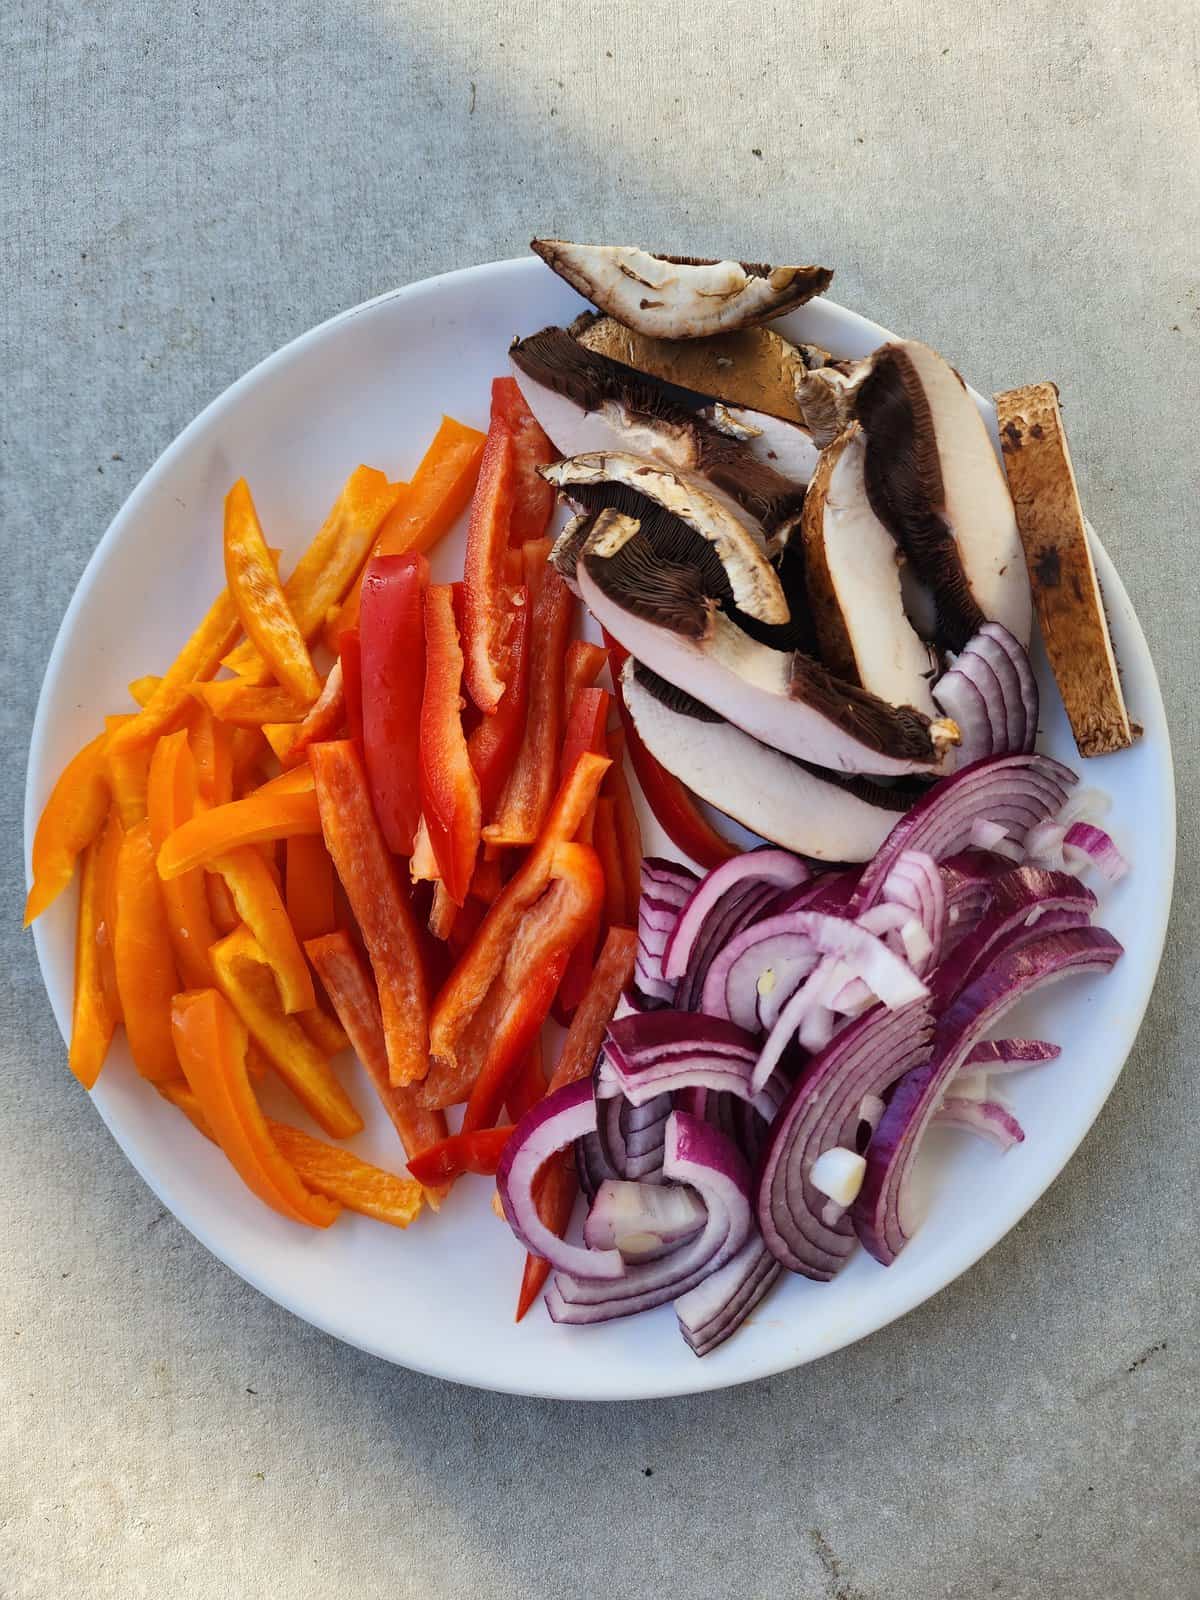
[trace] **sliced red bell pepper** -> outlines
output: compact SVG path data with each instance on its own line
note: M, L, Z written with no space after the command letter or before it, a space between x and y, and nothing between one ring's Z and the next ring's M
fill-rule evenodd
M611 1020L621 994L632 978L637 950L637 933L629 928L611 928L608 934L587 990L576 1010L547 1089L550 1093L591 1074L602 1046L606 1028Z
M604 690L584 687L576 693L563 747L562 772L569 772L580 755L586 752L604 753L606 749L606 734L611 696ZM557 1020L566 1025L590 978L608 895L608 878L601 858L601 869L605 876L605 896L599 900L570 958L556 997L554 1009ZM582 843L593 844L595 807L582 822L575 838Z
M358 631L360 640L364 755L376 814L388 846L398 854L410 856L421 811L418 754L426 651L422 601L429 582L429 565L423 554L413 554L377 557L369 563L362 590Z
M471 884L470 897L484 907L494 904L504 885L504 870L501 851L493 855L482 854L477 861Z
M620 691L620 671L629 653L606 632L605 639L608 648L613 679L617 689L617 703L630 759L646 802L659 824L678 849L702 868L709 870L741 853L740 849L719 833L700 808L695 796L651 754L640 738Z
M485 715L496 711L506 686L505 642L511 608L511 592L505 582L504 556L508 547L513 503L515 460L512 433L492 419L471 509L464 566L464 642L466 662L465 677L472 700Z
M493 844L530 844L537 837L553 797L563 730L563 659L572 622L574 598L557 572L547 566L540 574L530 573L537 583L532 608L529 706L522 742L498 807L495 821L484 830L483 838Z
M571 642L567 649L564 664L564 713L569 717L575 704L576 695L580 690L593 687L607 661L607 652L600 646L586 640L578 639Z
M601 862L606 885L605 917L609 927L623 924L627 902L621 853L616 831L615 814L615 803L611 797L602 795L596 800L593 835L593 843Z
M398 878L395 865L375 818L362 759L353 740L314 744L309 753L326 844L361 931L377 982L392 1084L404 1085L424 1078L429 1066L428 1045L429 999L420 938L409 900Z
M338 658L341 669L342 689L346 724L350 737L362 744L364 736L362 662L360 634L355 627L346 630L340 635L338 647Z
M626 776L624 763L625 743L623 730L618 729L608 734L608 747L612 763L605 781L605 791L614 801L614 819L617 841L621 856L625 901L624 923L628 926L636 925L640 894L641 865L643 854L640 823Z
M451 585L434 585L426 592L424 610L426 673L420 712L420 804L442 883L455 905L462 906L467 896L479 843L481 821L479 784L472 765L462 725L461 698L463 659L455 617L454 591Z
M467 747L480 787L481 815L485 821L491 821L523 740L528 707L529 687L531 607L528 590L522 586L514 590L507 651L508 673L504 692L495 711L482 719L470 735Z
M569 714L562 749L559 771L559 782L571 771L579 755L587 751L600 754L606 753L607 727L612 698L608 692L598 688L586 687L578 689L569 705Z
M538 1103L545 1095L547 1081L545 1072L542 1046L540 1036L527 1053L523 1062L510 1082L506 1096L505 1109L508 1116L514 1123L518 1122L532 1106Z
M437 998L430 1021L430 1048L439 1065L437 1085L429 1085L440 1097L427 1103L447 1105L456 1103L461 1085L456 1061L459 1042L503 966L523 917L549 884L557 846L573 839L597 792L609 762L596 754L582 756L555 798L538 841L491 908L471 945L459 960Z
M494 380L492 391L492 423L504 425L512 439L515 465L513 503L511 521L511 541L516 544L543 537L547 531L554 504L554 489L540 475L538 469L558 459L557 452L529 409L514 378L508 376Z
M305 760L308 747L313 743L341 736L346 726L347 714L342 662L339 656L328 673L320 696L300 723L281 731L286 742L278 754L284 769L295 767Z
M469 945L482 922L486 911L485 903L470 896L462 908L453 908L455 913L446 936L446 942L453 957L457 959ZM433 931L431 915L431 931Z
M514 1130L513 1124L500 1127L485 1128L448 1137L409 1160L409 1172L424 1186L446 1187L465 1172L494 1176L503 1150Z
M557 1153L542 1169L535 1181L535 1197L540 1220L560 1238L564 1236L569 1223L578 1189L578 1177L573 1153L570 1149ZM518 1323L523 1318L545 1286L551 1269L550 1264L538 1256L527 1253L515 1318Z

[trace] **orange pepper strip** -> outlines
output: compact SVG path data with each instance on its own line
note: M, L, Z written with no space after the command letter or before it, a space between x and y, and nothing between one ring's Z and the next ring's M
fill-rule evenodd
M443 417L440 427L413 476L407 495L402 496L382 524L370 555L403 554L411 551L426 552L445 534L465 510L474 491L486 436L448 417ZM357 624L364 565L342 608L328 618L323 641L336 654L341 633Z
M233 645L241 630L236 609L227 590L223 590L163 677L144 707L111 739L110 754L117 755L144 746L163 732L169 730L186 709L190 698L187 688L189 684L213 678L220 665L221 658Z
M165 881L198 866L213 865L218 858L242 846L268 842L301 834L314 835L320 833L320 819L314 793L273 789L268 785L244 798L200 812L174 830L159 852L159 869Z
M265 961L274 973L283 1010L288 1014L310 1012L317 1002L311 975L289 918L272 868L257 850L247 846L215 859L213 863L228 887L239 915L255 939Z
M136 719L123 716L105 718L109 737L106 753L106 765L113 801L127 830L146 818L148 811L148 776L155 740L127 748L117 744L117 735Z
M240 921L234 900L224 879L212 871L206 869L205 874L206 891L210 914L219 935L224 935L236 928Z
M314 744L309 753L326 844L363 936L378 987L391 1082L400 1086L422 1079L428 1070L428 994L419 933L409 903L373 812L362 756L352 740Z
M517 930L528 908L538 899L550 881L556 847L571 840L590 809L609 764L605 758L590 752L581 756L554 799L540 836L522 866L492 904L474 940L460 959L436 1000L430 1023L431 1054L453 1074L459 1041L501 970Z
M159 1084L155 1086L162 1097L183 1112L199 1133L212 1142L216 1142L198 1098L185 1079L181 1079Z
M150 674L141 676L128 684L128 691L131 697L140 708L144 708L149 702L163 680L160 675Z
M224 551L227 583L243 627L280 684L307 707L320 696L321 683L272 563L248 486L244 478L233 485L225 500Z
M381 1103L397 1131L407 1155L414 1156L445 1139L448 1133L444 1112L420 1106L413 1087L398 1088L391 1083L378 996L372 976L347 933L343 929L306 943L305 949ZM436 1208L445 1191L437 1187L429 1192L430 1203Z
M318 1005L296 1015L297 1019L310 1039L327 1059L332 1059L350 1046L348 1036L338 1021Z
M350 1209L394 1226L405 1228L418 1216L425 1198L425 1189L417 1180L393 1174L364 1161L351 1151L324 1143L293 1127L273 1121L267 1124L279 1150L294 1167L307 1186Z
M287 770L262 783L250 793L259 796L282 794L312 794L315 790L315 782L312 771L305 765Z
M333 932L336 926L333 865L323 840L319 835L298 835L287 839L285 850L285 892L287 912L297 937L302 943Z
M326 1227L339 1215L339 1204L311 1191L277 1145L252 1089L246 1066L247 1033L242 1022L219 992L208 989L177 996L172 1009L172 1032L187 1082L196 1098L208 1129L247 1187L273 1209L292 1220L316 1227Z
M111 1009L118 1022L123 1020L116 974L114 946L115 942L117 871L124 831L118 812L113 808L100 838L97 842L101 924L97 931L101 960L101 976Z
M369 553L382 522L407 493L407 484L389 483L384 473L362 464L351 473L325 521L283 586L284 596L304 639L310 644L319 633L329 610L342 600ZM246 684L261 685L270 683L273 672L250 640L241 642L222 662Z
M339 737L346 724L346 706L342 664L340 656L328 673L321 695L298 725L263 728L268 738L272 739L276 754L285 768L294 767L305 759L309 747L312 743Z
M267 724L298 724L307 714L308 706L294 698L288 690L275 686L253 686L237 680L223 681L191 685L191 694L206 705L218 719L241 727L257 728Z
M298 1019L283 1013L270 967L260 947L248 929L240 928L213 947L211 954L218 987L242 1020L270 1064L324 1130L333 1137L346 1138L362 1129L362 1120L322 1052L312 1043Z
M108 911L110 881L123 837L119 819L114 810L110 815L101 836L83 851L77 927L74 1002L68 1063L77 1080L90 1091L99 1075L120 1014L119 1000L105 967L112 967Z
M201 988L213 982L208 951L218 936L209 908L203 868L195 868L161 884L171 942L181 979L187 988ZM158 740L151 763L148 792L150 834L156 851L160 851L168 836L195 813L198 800L196 771L185 728Z
M155 867L155 853L148 820L143 820L126 833L118 855L116 878L116 920L114 955L118 989L131 1052L139 1072L154 1083L179 1076L180 1069L172 1040L170 1003L180 987L172 946L162 888Z
M32 883L25 905L24 924L27 928L70 883L79 854L100 834L109 811L110 787L105 757L106 734L101 734L79 751L65 767L47 801L37 825L32 848Z
M233 728L231 740L233 771L233 792L231 798L241 798L261 782L261 769L270 752L265 736L265 728L260 730Z
M226 804L233 800L234 748L233 731L229 725L218 720L204 704L197 704L188 726L188 742L194 759L198 807L206 808Z
M621 853L625 899L625 915L621 920L630 926L636 925L640 892L641 865L643 850L639 818L626 776L624 764L625 742L623 732L618 729L609 734L609 752L613 762L606 780L606 790L614 800L614 818L617 841Z

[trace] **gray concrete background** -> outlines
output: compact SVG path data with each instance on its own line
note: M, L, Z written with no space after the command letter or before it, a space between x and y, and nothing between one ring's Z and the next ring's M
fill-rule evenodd
M1196 435L1200 341L1200 72L1193 0L830 2L524 0L297 0L271 8L225 0L7 0L0 93L0 589L6 633L0 788L4 833L0 1017L0 1597L339 1596L737 1596L849 1599L1200 1597L1197 1527L1197 852ZM897 1326L812 1368L733 1392L679 1402L591 1408L486 1396L390 1369L303 1326L238 1281L165 1214L116 1149L70 1077L20 920L22 772L36 692L59 618L98 535L147 467L199 408L260 357L343 306L423 274L518 252L534 230L836 265L839 300L944 349L982 390L1051 375L1062 385L1087 502L1141 614L1164 681L1183 795L1181 866L1169 952L1139 1048L1084 1151L1030 1217L970 1275Z

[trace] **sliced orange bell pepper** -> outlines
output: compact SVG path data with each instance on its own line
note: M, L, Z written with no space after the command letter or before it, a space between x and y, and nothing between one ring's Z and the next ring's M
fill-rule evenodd
M271 753L263 730L245 729L233 727L231 731L231 742L233 769L233 799L241 798L260 784L264 765Z
M514 1124L500 1127L479 1129L450 1136L409 1161L409 1170L422 1184L448 1187L458 1177L466 1173L490 1176L495 1174L504 1148L514 1132Z
M371 1081L380 1102L397 1131L407 1155L414 1156L447 1137L447 1125L443 1111L427 1109L420 1104L413 1087L396 1087L391 1083L379 1001L374 979L344 929L307 943L305 948L358 1058ZM435 1188L430 1201L436 1208L443 1192Z
M160 675L148 674L131 681L127 686L130 696L140 708L144 708L149 702L163 680Z
M210 914L203 868L195 868L163 882L162 893L172 946L182 981L187 988L201 988L213 981L207 952L218 936ZM148 790L149 827L155 850L159 852L169 835L195 814L198 802L196 771L186 728L159 739L151 762Z
M123 1017L133 1059L141 1075L156 1082L178 1077L181 1071L172 1042L171 1001L180 988L161 885L155 866L155 853L148 820L143 820L124 835L117 862L114 961Z
M207 868L205 874L205 884L210 914L220 936L233 931L240 921L235 902L223 878Z
M289 1015L310 1012L317 1002L311 975L288 915L272 868L255 848L246 846L214 859L213 865L226 883L240 917L250 931L275 977L282 1009Z
M295 1014L297 1019L310 1039L327 1059L331 1059L349 1048L349 1039L340 1023L318 1004L311 1009Z
M455 595L451 585L432 585L424 595L425 679L420 715L419 761L421 810L437 863L439 877L455 906L462 906L467 896L479 844L481 817L480 792L462 726L461 699L463 657L455 616Z
M185 1077L155 1086L162 1097L182 1111L187 1118L201 1135L212 1142L216 1142L198 1098L187 1082Z
M81 749L64 768L45 805L35 831L31 859L33 882L26 899L24 924L27 928L71 882L78 856L99 835L109 812L110 786L105 756L107 736L104 732Z
M437 433L412 478L407 495L402 496L381 525L371 555L404 554L413 551L425 553L450 529L468 505L474 489L486 436L448 417L444 417ZM341 633L357 623L362 572L343 605L327 619L324 637L327 647L336 654Z
M284 596L305 642L311 643L320 632L330 608L342 601L366 559L382 522L408 492L408 485L389 483L385 474L362 464L352 472L328 516L283 587ZM226 657L223 663L247 684L269 684L273 671L248 639Z
M352 740L314 744L309 753L326 844L361 931L377 982L391 1081L399 1086L423 1079L428 1069L428 993L417 924L373 812L362 757Z
M272 972L250 931L241 927L214 946L211 955L218 987L235 1010L268 1061L321 1127L333 1137L345 1138L359 1131L364 1124L324 1055L309 1038L298 1019L283 1013Z
M298 835L287 839L285 853L285 892L287 913L297 937L302 943L333 932L336 926L333 865L321 835Z
M308 748L312 743L340 737L346 725L346 705L342 663L339 657L330 670L319 698L299 724L280 727L277 731L285 738L276 751L284 768L294 767L305 760Z
M489 910L473 942L458 962L437 998L430 1021L430 1052L453 1073L459 1041L502 967L523 916L549 884L556 847L573 839L584 816L588 813L609 763L599 755L582 756L554 799L538 842Z
M153 753L154 739L128 747L119 742L126 728L132 726L137 717L107 716L105 722L108 738L105 757L108 780L114 802L126 831L147 817L149 768ZM182 708L174 720L180 722L186 708Z
M266 544L246 479L239 479L230 490L225 501L224 548L226 580L244 630L280 684L307 708L317 699L322 688L303 636L290 609Z
M219 720L243 727L258 728L266 724L299 724L311 707L298 700L286 689L274 685L254 686L239 680L222 680L190 685L191 695L206 705Z
M68 1064L79 1082L89 1091L97 1080L117 1023L121 1020L119 996L115 982L111 924L115 870L124 834L116 811L111 812L100 836L83 852L77 926L74 999Z
M607 725L612 698L605 690L584 686L576 691L564 738L560 774L569 772L580 754L589 751L599 754L606 753ZM566 1025L587 984L591 971L605 911L606 898L602 897L595 905L591 918L572 953L557 994L554 1008L556 1019ZM595 805L582 822L576 836L578 842L589 844L593 842L595 828ZM609 875L605 872L606 896Z
M556 1154L542 1169L535 1181L535 1197L539 1216L544 1225L560 1238L564 1236L571 1217L578 1188L578 1177L573 1152L569 1149ZM546 1284L551 1268L547 1260L527 1253L514 1320L521 1321Z
M641 865L643 854L640 822L625 773L624 762L625 741L623 732L619 729L609 734L609 753L613 762L605 779L605 789L614 801L614 820L618 846L621 854L625 895L625 915L622 920L629 926L636 925L640 892Z
M564 721L562 701L564 669L563 661L574 609L574 598L555 569L547 567L537 579L532 611L529 706L522 742L500 801L495 821L482 831L485 841L496 844L529 844L537 837L554 794Z
M165 881L198 866L211 865L220 857L237 848L300 835L315 835L320 833L320 819L314 792L264 786L245 798L198 813L168 836L159 854L159 869ZM306 776L297 768L300 778Z
M169 731L185 713L190 701L187 685L212 678L219 668L222 656L231 649L241 631L241 624L229 590L223 590L162 678L144 707L112 737L109 754L116 756L147 744L164 731Z
M404 1178L366 1162L349 1150L329 1145L294 1127L272 1121L267 1125L280 1152L291 1164L307 1187L349 1209L397 1227L406 1228L418 1216L425 1198L425 1189L415 1178Z
M247 1187L274 1210L291 1219L317 1227L327 1227L340 1212L337 1203L310 1190L278 1147L255 1096L246 1068L247 1030L224 998L214 989L177 995L171 1013L172 1034L187 1082L195 1096L208 1129Z
M198 703L188 723L188 741L195 765L195 777L198 807L207 808L229 803L233 798L234 766L234 730L227 724L217 719L206 705Z

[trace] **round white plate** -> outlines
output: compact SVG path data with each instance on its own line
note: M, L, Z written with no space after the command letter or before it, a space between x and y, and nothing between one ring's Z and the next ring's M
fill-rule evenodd
M939 1132L929 1141L918 1176L928 1204L926 1221L897 1264L885 1270L861 1252L830 1286L788 1277L728 1344L701 1361L683 1345L670 1308L599 1328L556 1328L539 1305L519 1326L512 1321L522 1253L490 1208L491 1180L466 1178L443 1210L403 1233L349 1213L323 1234L288 1223L248 1196L223 1158L136 1076L123 1043L116 1044L92 1098L116 1140L164 1204L219 1258L274 1300L319 1327L378 1356L431 1374L496 1390L575 1399L633 1399L707 1390L778 1372L828 1353L898 1318L951 1281L1010 1230L1060 1172L1107 1098L1136 1035L1157 970L1171 898L1175 823L1171 758L1160 693L1141 629L1112 565L1096 552L1131 709L1146 731L1135 749L1085 764L1084 779L1112 795L1111 830L1135 863L1133 873L1104 899L1103 920L1128 948L1111 976L1062 984L1004 1025L1060 1041L1060 1061L1008 1080L1027 1141L1004 1157L966 1135ZM399 477L411 474L443 411L485 428L491 377L504 372L510 338L574 317L582 302L533 258L475 267L395 291L334 318L263 362L207 408L153 466L111 525L86 569L60 629L43 685L31 748L26 807L27 839L58 770L110 712L129 708L126 683L167 663L223 581L220 538L223 494L239 474L248 477L269 541L294 559L316 528L350 469L364 461ZM74 898L67 894L36 926L37 949L51 1003L65 1038L72 1004ZM779 321L779 330L849 356L863 356L889 335L854 314L823 300ZM397 1164L396 1138L355 1062L345 1072L357 1103L370 1120L358 1147L381 1164ZM1061 706L1043 660L1037 664L1044 695L1043 748L1079 766ZM462 531L434 553L435 577L461 573ZM671 854L669 843L647 825L647 849Z

